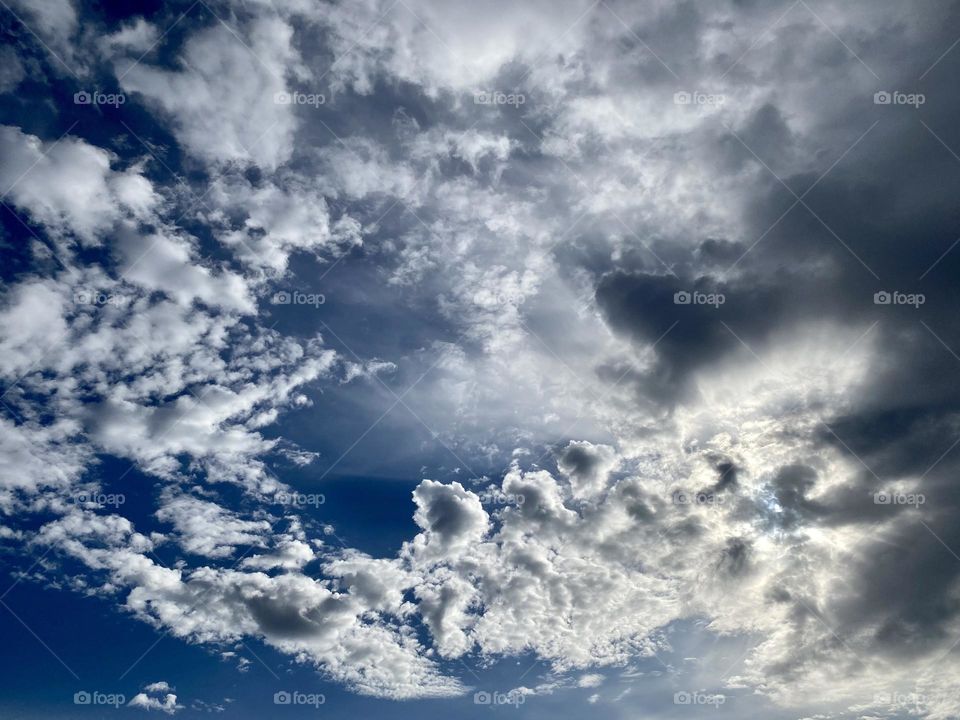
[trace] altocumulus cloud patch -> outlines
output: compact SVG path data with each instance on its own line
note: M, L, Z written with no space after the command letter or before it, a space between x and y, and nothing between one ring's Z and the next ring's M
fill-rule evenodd
M13 1L1 9L0 162L2 285L0 289L0 546L7 578L0 601L8 640L0 657L12 681L3 711L32 718L103 712L235 717L335 715L487 717L492 708L537 717L696 717L951 718L960 715L957 657L960 628L958 237L960 5L954 2L563 2L212 2L157 4Z

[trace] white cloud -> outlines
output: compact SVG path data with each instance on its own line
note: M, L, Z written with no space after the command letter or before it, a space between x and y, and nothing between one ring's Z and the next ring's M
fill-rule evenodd
M137 694L129 701L128 706L150 711L155 710L171 715L183 709L183 705L178 704L177 696L167 682L160 681L146 685L141 692Z
M159 232L149 235L142 235L133 228L125 226L120 232L117 244L118 252L122 259L120 266L121 275L129 282L135 283L148 291L162 291L182 305L189 307L195 298L211 306L220 306L247 314L254 313L254 302L250 295L250 289L242 277L229 271L212 272L199 262L195 252L185 238Z
M76 9L72 0L13 0L13 6L24 18L32 32L36 32L50 46L59 59L51 63L51 67L58 73L75 73L83 68L78 67L73 40L78 28L79 22Z
M253 555L244 559L241 564L242 567L266 570L274 568L281 568L287 570L299 569L316 557L314 550L305 542L298 540L290 540L280 544L275 553L271 554Z
M476 495L464 489L460 483L455 482L449 485L425 479L416 489L413 495L417 508L414 518L418 525L425 531L414 540L412 552L428 558L441 558L458 553L483 538L488 528L488 517Z
M590 19L577 23L591 5L585 1L560 4L537 2L522 5L498 2L495 8L481 9L467 1L439 2L424 0L397 6L378 0L334 6L315 19L333 29L331 52L337 61L330 71L332 80L362 93L371 93L376 76L382 74L421 85L427 93L433 95L444 89L478 91L500 89L486 87L510 61L539 61L548 53L560 54L574 49Z
M233 555L237 546L262 546L272 526L266 520L254 521L244 520L217 504L186 495L166 493L156 514L159 520L173 524L176 539L187 552L211 558L223 558Z
M13 48L6 46L0 49L0 93L5 93L13 91L24 78L26 74L22 63Z
M345 214L333 221L324 195L301 179L293 177L254 187L246 178L228 175L214 181L206 200L216 208L207 218L218 228L217 238L247 264L277 274L285 272L290 254L298 251L318 254L322 251L336 250L337 245L354 246L362 243L362 229L357 221Z
M291 47L293 29L280 18L261 17L251 22L248 27L233 30L216 23L188 39L182 58L184 71L170 71L139 63L127 69L117 65L124 91L139 94L169 117L178 140L195 156L212 163L236 161L251 162L271 171L289 160L294 150L293 138L297 124L294 105L275 102L276 95L287 91L286 78L288 74L303 74L296 51Z
M137 17L131 22L123 25L116 31L103 38L104 51L107 56L123 53L131 53L136 59L156 46L158 39L158 33L157 28L142 17Z
M62 137L59 141L45 142L14 127L0 125L0 150L6 159L0 174L3 191L35 221L46 226L50 231L61 234L70 232L87 245L99 245L102 241L100 235L126 214L137 216L149 210L156 201L148 183L129 173L111 171L112 154L71 136Z
M588 673L580 676L577 681L578 687L585 688L589 688L598 687L604 683L604 676L596 673Z

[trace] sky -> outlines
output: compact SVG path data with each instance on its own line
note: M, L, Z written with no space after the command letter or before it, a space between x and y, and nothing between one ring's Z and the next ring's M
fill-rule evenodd
M642 0L184 0L0 0L0 715L4 718L491 718L883 720L960 718L960 203L960 3L943 0Z

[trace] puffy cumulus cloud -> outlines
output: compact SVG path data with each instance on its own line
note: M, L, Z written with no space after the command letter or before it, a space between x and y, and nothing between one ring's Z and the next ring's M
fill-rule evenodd
M129 555L152 550L155 545L151 539L136 531L128 519L115 514L102 515L75 506L60 517L43 525L35 539L37 544L53 545L96 570L104 570L112 567L117 560L112 551L123 545Z
M298 569L315 559L316 554L310 545L300 540L293 539L280 542L274 553L258 555L253 555L242 560L241 566L266 570L274 568L281 568L287 570Z
M184 238L161 233L151 234L140 234L134 228L126 227L121 230L117 243L117 253L121 259L120 268L122 276L129 282L136 284L148 292L157 290L165 293L181 304L190 307L195 299L210 306L220 306L245 313L254 313L254 304L248 285L240 275L228 271L212 272L200 262L189 242Z
M417 508L414 519L425 532L418 536L413 551L421 555L441 558L458 552L482 539L488 528L488 516L476 495L466 490L457 482L447 485L426 479L418 486L413 495Z
M100 233L108 230L122 217L145 218L159 201L150 183L143 178L135 167L125 171L111 171L112 154L71 135L46 143L16 127L0 126L0 150L6 159L0 174L5 196L24 210L32 220L57 233L70 233L86 244L101 244Z
M324 672L363 693L399 698L439 696L463 692L458 680L441 674L412 633L411 620L421 617L443 657L460 657L476 646L484 653L515 653L530 648L553 661L557 669L618 662L636 652L654 652L644 638L667 618L668 600L652 601L651 595L669 595L666 585L640 573L635 557L617 558L587 529L598 522L564 507L560 486L545 472L525 473L516 468L504 489L525 491L524 509L509 508L501 512L498 531L487 538L489 519L476 495L457 484L447 485L425 480L414 494L417 521L423 530L395 560L376 560L350 551L325 566L334 583L304 576L291 565L284 574L271 577L258 572L204 568L189 571L164 569L143 554L152 548L152 541L135 532L127 520L78 510L43 527L37 542L54 545L104 575L103 589L125 588L127 609L181 637L208 643L231 642L248 635L261 638L279 649L316 663ZM181 501L175 512L186 519L176 525L186 547L217 556L225 545L248 540L249 527L215 513L208 505L192 507ZM590 604L584 601L598 587L605 589ZM403 600L404 589L412 590L415 601ZM648 612L632 615L641 601ZM246 565L248 569L261 565L262 557ZM177 497L167 504L174 513ZM380 620L368 622L372 612Z
M65 308L70 301L55 283L44 279L19 284L8 290L4 298L6 311L0 317L0 326L3 332L3 370L6 375L16 377L26 372L45 357L50 357L50 351L64 343L68 333L67 324L64 318Z
M123 69L123 62L118 64L118 73L123 90L139 95L169 117L179 142L193 155L211 163L250 162L271 171L289 160L294 150L293 139L297 123L294 106L277 98L288 91L287 74L303 76L304 72L292 43L293 29L283 18L264 16L252 20L237 31L218 22L188 38L181 54L182 69L172 70L140 62Z
M63 422L44 431L70 437L68 420L77 424L100 449L138 462L164 476L178 473L183 453L208 466L217 477L263 488L278 485L265 475L255 456L276 444L263 438L258 429L273 421L277 408L295 402L297 388L329 374L337 357L315 340L304 345L271 332L251 331L233 317L134 296L135 286L122 286L94 274L92 284L65 278L59 282L28 280L12 289L0 314L0 325L10 329L4 339L7 378L20 381L5 396L15 413L32 413L27 396L37 392L56 408ZM245 350L233 353L229 368L221 355L231 336L247 337ZM37 305L28 324L25 311ZM135 371L136 379L122 381Z
M589 442L571 441L557 458L558 468L570 480L574 497L590 498L605 489L610 472L616 468L619 462L614 449L606 445L595 445Z
M884 545L909 548L897 539L911 510L873 505L866 492L849 498L844 485L859 476L850 459L837 456L819 472L783 464L763 451L783 428L756 426L738 441L738 484L724 488L721 500L678 501L671 480L688 475L694 488L719 476L716 447L724 447L736 419L723 416L711 420L712 436L701 426L690 459L676 466L654 461L639 465L659 475L645 478L627 471L597 503L575 507L550 472L512 469L503 482L503 492L525 500L488 518L477 495L460 485L425 481L415 490L416 520L422 531L394 560L374 559L350 550L324 564L328 582L299 575L299 563L280 564L288 573L273 578L247 570L275 566L270 556L254 556L243 571L201 568L188 575L160 568L142 554L150 541L134 533L128 522L75 513L44 528L41 537L110 576L109 586L130 586L127 607L178 635L202 642L228 642L249 634L318 664L325 672L362 692L393 697L418 697L460 693L458 682L439 673L409 634L412 620L421 618L442 657L457 658L474 651L494 655L532 651L551 661L555 672L619 663L665 650L657 631L677 619L707 615L715 632L763 636L734 682L756 685L782 702L795 703L831 673L844 672L850 683L831 683L831 700L852 702L874 694L892 675L878 674L875 681L849 646L868 649L872 632L834 634L832 620L843 611L845 579L839 569L868 559L879 532ZM780 514L808 506L820 508L805 532L777 529ZM806 457L817 448L801 438L783 447L784 457ZM378 662L376 669L343 658L360 651ZM290 543L274 557L309 553L302 543ZM220 517L206 522L230 533L233 522ZM372 611L381 621L358 623ZM866 626L878 630L883 614ZM581 686L596 686L590 674ZM851 548L837 558L838 546ZM904 667L901 682L913 670Z
M468 611L478 598L477 594L472 584L466 579L451 571L439 571L431 574L429 580L416 587L417 609L430 633L441 657L459 657L470 651L473 643L467 632L474 619Z
M587 688L598 687L604 683L604 676L596 673L589 673L580 676L577 681L577 685L580 687Z
M283 372L283 366L272 372L261 369L242 371L225 386L218 383L216 378L195 393L186 391L173 400L154 404L130 399L108 399L83 409L92 436L104 449L116 455L133 458L160 475L174 473L181 467L176 457L184 453L207 467L213 479L233 481L260 490L276 489L280 486L264 474L255 457L274 446L275 441L266 441L256 429L272 422L277 408L291 402L293 391L301 385L325 376L332 367L334 353L313 348L313 357L300 358L304 350L296 344L290 372ZM254 350L269 351L269 345L265 343ZM266 358L255 357L259 364Z
M364 604L376 610L402 615L410 611L413 607L403 599L403 590L415 584L417 576L395 559L374 558L355 550L347 549L336 555L325 558L324 569L332 578L336 578L336 584L349 589L351 593L362 600Z
M179 471L184 454L207 465L212 477L266 490L278 487L254 457L273 446L257 430L274 421L278 407L294 402L296 388L329 374L336 357L316 338L302 343L242 322L241 317L257 314L255 299L264 280L257 274L248 277L205 255L198 241L166 222L158 194L136 165L125 171L112 170L108 153L70 136L44 148L11 191L14 201L56 238L67 267L52 277L26 276L6 289L0 314L4 374L12 383L5 398L15 411L31 418L30 394L42 396L64 421L43 430L22 423L17 434L62 435L75 422L99 449L129 458L168 478ZM108 256L104 266L79 264L76 246L60 235L70 232L85 243L105 243ZM38 146L38 139L7 127L2 134L15 150ZM62 178L93 172L77 182L82 194L58 190ZM30 485L27 472L18 483ZM45 182L46 192L31 183Z
M106 577L101 589L120 588L127 590L125 608L177 637L205 643L232 643L246 636L257 637L304 662L314 663L332 678L362 693L399 699L449 696L464 692L458 680L441 675L409 628L385 620L370 622L372 611L362 594L332 590L324 582L293 572L271 577L263 573L201 567L188 573L162 567L144 555L146 539L130 533L129 523L107 523L99 518L80 518L75 515L44 526L39 541L53 543Z
M668 621L677 610L675 591L664 578L644 573L640 559L633 553L643 548L642 529L618 516L612 507L582 515L564 505L561 486L545 471L525 473L516 467L502 485L506 493L523 493L523 505L503 509L498 515L495 529L483 540L478 539L439 561L428 540L435 528L419 520L425 531L406 547L403 555L421 578L416 585L417 608L443 656L458 657L474 648L484 654L517 654L530 649L553 662L555 670L621 662L635 653L650 655L656 647L647 640L652 631ZM453 486L443 495L450 503L465 503L462 488ZM426 481L416 492L427 489L432 497L440 493L434 482ZM443 516L465 522L462 506L459 513L449 508ZM479 517L472 525L478 534L483 525ZM633 547L633 551L619 545L618 541ZM651 527L647 539L657 536ZM606 532L595 532L599 524Z
M622 478L595 508L566 508L560 487L547 473L515 471L504 483L505 492L526 494L523 506L502 511L496 531L430 574L417 592L424 619L445 655L476 644L480 652L515 653L527 647L554 661L555 670L621 662L634 655L657 654L656 631L676 619L706 615L714 632L764 637L747 656L746 669L730 682L755 686L785 705L802 705L818 686L822 697L838 704L862 702L893 686L905 687L950 646L950 630L911 661L898 653L899 670L893 673L877 643L898 643L883 628L901 613L911 614L916 605L906 602L899 611L885 603L872 621L863 617L863 586L848 586L849 569L861 561L869 566L877 545L897 548L918 547L919 534L905 544L899 534L908 527L916 528L904 509L877 507L853 459L835 456L828 471L809 476L799 492L805 501L777 490L794 487L792 466L779 465L762 451L783 429L771 426L739 441L746 467L736 487L698 500L680 501L667 482L657 483L635 477ZM779 517L803 502L820 507L817 519L807 522L807 532L775 530ZM665 480L689 473L696 484L701 483L694 468L660 467ZM783 447L786 455L819 454L816 445L798 443ZM720 475L712 450L696 453L715 479ZM929 697L942 696L949 688L926 675ZM858 615L859 631L838 616L848 607ZM716 423L719 442L730 429L725 418Z
M158 681L147 685L129 701L128 706L150 711L157 710L172 715L185 707L177 702L177 695L166 681Z
M0 423L3 429L0 450L4 459L4 470L0 484L0 508L6 515L12 515L37 502L44 490L52 490L57 504L62 507L69 501L71 488L78 482L91 458L90 450L77 442L81 427L74 421L63 419L46 425L37 418L2 419Z
M846 449L825 447L815 433L796 430L821 425L844 408L851 390L863 385L874 349L869 342L851 351L860 331L825 334L820 330L798 342L795 337L762 359L773 368L759 374L736 361L700 381L704 403L677 412L677 453L666 453L661 437L636 446L624 475L597 504L575 508L561 486L548 472L512 470L502 482L506 496L525 497L522 505L501 510L487 536L438 566L434 555L411 552L410 559L422 568L434 568L417 589L419 608L442 653L452 657L468 648L498 654L532 649L553 661L556 670L626 661L630 656L659 653L655 632L677 619L706 615L714 633L761 637L730 684L754 686L784 705L802 706L816 689L824 699L842 706L870 701L892 687L909 687L916 677L924 677L931 717L949 717L948 687L926 670L947 649L954 630L949 610L942 618L950 627L931 635L922 652L909 658L902 643L915 636L919 596L896 607L881 601L867 614L873 592L862 582L850 586L849 573L872 575L871 583L892 581L894 576L875 565L879 546L884 558L913 547L928 574L936 541L903 507L877 505L872 498L878 483ZM731 391L753 402L726 410L722 396ZM942 597L950 596L954 573L947 569ZM893 652L901 666L895 673L887 663ZM834 349L809 351L829 338ZM926 514L925 522L937 522L937 513ZM900 492L916 491L916 485L907 483ZM573 461L559 461L572 472Z

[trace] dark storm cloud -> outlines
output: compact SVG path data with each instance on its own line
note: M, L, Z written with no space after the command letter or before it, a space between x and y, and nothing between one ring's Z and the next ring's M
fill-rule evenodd
M681 279L666 275L615 271L603 277L597 289L597 300L610 326L644 344L656 343L657 362L650 375L642 379L642 391L659 402L672 403L688 395L690 374L742 345L723 323L738 328L737 332L745 341L760 341L772 329L779 325L784 299L773 286L734 287L705 276ZM684 293L723 296L724 304L678 304ZM761 315L755 311L758 306L766 309Z
M914 516L903 515L895 530L864 548L855 565L850 568L848 591L841 596L831 609L840 625L852 633L865 629L872 633L871 641L874 649L892 656L902 654L908 656L927 651L933 643L949 639L952 624L960 610L960 601L956 593L960 562L918 521L923 518L930 525L930 517L917 518L919 511L914 510ZM937 533L945 544L955 547L960 538L956 523L938 523Z
M873 324L880 356L865 387L842 416L828 419L817 431L819 442L847 456L859 469L847 484L826 488L822 470L800 463L784 466L768 481L778 512L753 508L787 531L813 526L876 525L877 537L846 570L843 589L822 612L843 636L868 631L872 650L891 656L911 656L943 642L960 609L957 599L960 562L949 549L960 546L957 456L949 452L960 426L960 327L955 314L960 302L960 250L946 252L960 235L960 130L955 79L960 66L960 55L948 55L921 83L918 78L935 58L920 52L901 64L899 79L886 85L926 93L926 102L918 109L874 104L869 93L823 99L830 123L801 138L774 102L763 106L739 127L718 130L710 151L720 172L755 171L746 189L750 225L742 237L705 239L672 266L679 278L646 263L639 269L608 268L597 284L596 299L610 327L644 347L656 343L653 368L631 379L641 396L669 407L692 398L694 374L738 353L750 358L740 341L761 355L770 338L814 321L865 329ZM873 495L902 480L927 499L920 507L878 504ZM718 307L674 304L675 292L722 293L727 301ZM749 550L732 539L719 567L734 576L743 570ZM796 152L818 157L817 170L774 177ZM875 304L874 294L882 291L924 295L920 307ZM956 22L947 22L925 41L930 48L949 47L956 38ZM842 154L876 121L876 125L848 155ZM822 179L822 173L843 155L837 165ZM945 15L957 20L956 4ZM893 46L876 52L897 53ZM828 73L831 59L821 58ZM779 669L789 676L792 664Z
M960 161L945 147L960 148L960 133L954 120L960 108L952 83L959 62L948 54L919 86L916 80L929 64L926 54L916 55L900 72L901 88L920 87L927 99L919 109L874 104L871 94L851 90L850 96L825 98L824 114L837 120L829 126L813 128L809 137L799 139L776 104L766 103L730 132L720 126L703 151L713 154L719 172L754 168L744 195L749 199L749 227L742 237L703 239L689 255L670 263L679 278L649 263L641 270L612 269L598 282L597 299L612 327L648 345L658 339L675 321L678 325L656 346L659 360L644 389L662 401L677 397L691 373L741 347L722 322L749 344L760 343L772 332L811 319L830 319L842 324L879 321L889 355L876 389L881 396L919 393L929 397L945 392L955 399L954 383L939 383L957 361L918 321L924 320L950 348L960 345L960 330L952 317L960 295L955 279L960 273L960 253L949 253L929 269L960 234ZM781 155L801 152L821 158L816 171L776 177ZM883 290L925 294L922 308L874 306L874 293ZM676 306L672 295L680 290L723 293L727 300L723 306ZM947 23L927 45L949 47L955 38ZM876 122L876 126L851 150L853 143ZM835 161L840 161L824 177L819 177ZM877 52L896 53L894 46Z

